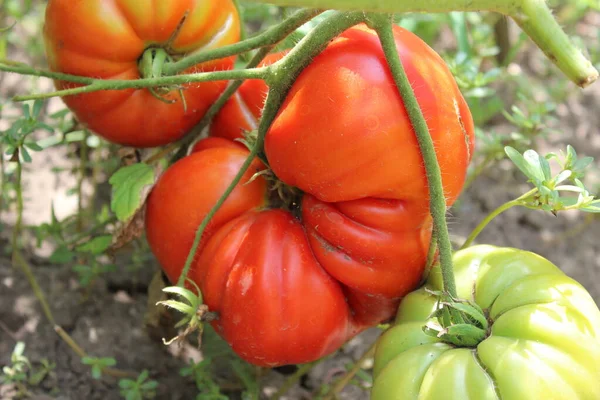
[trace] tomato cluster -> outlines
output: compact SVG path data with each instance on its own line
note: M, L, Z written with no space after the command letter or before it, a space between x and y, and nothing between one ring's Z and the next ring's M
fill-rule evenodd
M209 308L220 315L214 326L240 356L255 364L267 366L309 362L334 351L354 334L393 317L401 298L421 282L431 235L431 219L428 208L428 187L417 141L375 32L361 25L347 30L328 45L299 76L266 136L265 149L267 165L257 159L206 228L188 277L198 284ZM193 241L197 227L234 178L249 153L240 143L229 140L254 127L268 88L261 82L247 81L215 120L210 137L197 142L192 153L169 168L155 186L147 202L146 229L149 244L172 283L178 279ZM427 120L438 151L449 206L461 190L473 147L473 127L470 113L448 69L438 55L413 34L397 27L394 32L399 52ZM273 186L293 187L301 194L288 204L272 194ZM274 62L283 54L276 54L266 62Z

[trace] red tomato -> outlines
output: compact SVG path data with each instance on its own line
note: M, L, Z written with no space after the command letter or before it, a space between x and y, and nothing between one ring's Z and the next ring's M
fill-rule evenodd
M377 324L388 319L395 313L402 296L416 288L421 280L426 260L431 234L431 217L416 221L409 205L399 200L369 198L337 203L329 203L323 202L310 195L305 195L302 202L302 217L313 253L323 268L348 288L347 293L358 323L369 325Z
M234 141L219 137L208 137L202 139L195 143L191 150L191 153L195 153L211 148L223 148L223 147L240 149L238 148L247 149L242 143Z
M265 139L265 153L273 171L284 183L304 190L302 216L314 254L323 268L349 288L347 292L358 322L375 323L391 317L400 299L418 285L423 272L431 234L427 180L418 143L375 32L360 24L346 31L333 41L301 74L292 87ZM461 191L474 145L474 127L468 107L444 61L418 37L396 26L394 33L400 56L427 122L437 150L448 206L452 204Z
M422 158L414 132L388 67L377 34L362 24L344 32L327 47L298 77L266 136L265 151L270 165L276 175L287 184L297 187L323 201L334 202L355 200L370 197L414 201L421 205L415 212L425 215L428 209L428 189ZM417 36L399 27L394 27L394 33L400 56L427 122L436 147L449 206L461 192L474 144L474 131L472 119L466 103L444 61Z
M318 359L338 349L347 339L351 329L349 311L342 288L315 260L301 224L288 212L281 210L268 210L262 212L245 214L219 229L209 240L194 266L189 277L199 284L206 304L210 310L218 312L221 317L213 323L216 331L221 334L239 356L254 364L269 367L280 365L304 363Z
M225 191L250 153L242 148L224 147L214 147L195 153L176 162L161 176L149 196L146 207L146 235L151 248L170 280L175 284L180 274L192 245L196 230L206 215ZM248 183L255 173L263 169L263 164L257 159L209 224L203 235L201 247L218 228L247 211L266 206L267 190L265 179L259 177Z
M146 49L163 47L175 59L194 51L210 49L239 41L239 18L232 0L174 0L154 2L144 2L125 0L50 0L47 6L44 33L48 63L52 70L72 74L107 79L136 79L140 77L138 62ZM138 147L159 146L179 139L202 118L208 108L225 88L227 81L183 85L183 94L187 106L186 110L176 89L164 94L164 98L175 103L169 104L156 98L146 89L104 91L65 97L65 102L81 122L99 135L112 142ZM233 68L233 57L195 66L185 72L224 70ZM76 86L67 82L56 81L57 89L63 89ZM185 21L176 37L168 43L185 15Z
M220 111L215 117L210 128L210 135L231 139L242 138L245 131L251 131L258 128L258 123L268 91L268 87L264 81L259 79L251 79L244 82L232 97L226 103ZM263 66L270 65L278 61L286 55L288 51L283 51L278 53L270 54L263 60L259 66Z

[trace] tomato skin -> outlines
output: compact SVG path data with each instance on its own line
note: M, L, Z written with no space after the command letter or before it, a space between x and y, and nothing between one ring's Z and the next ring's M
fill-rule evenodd
M423 334L422 327L435 307L437 298L425 290L442 290L440 267L433 269L426 286L408 295L400 305L395 326L386 332L379 342L375 358L373 400L386 399L436 399L459 400L502 399L506 400L569 399L589 400L600 398L600 312L593 299L581 285L567 276L549 261L535 254L521 250L481 245L457 252L454 258L458 297L470 299L489 312L490 335L474 348L455 348Z
M268 87L264 80L256 79L250 79L245 81L236 92L225 104L213 120L211 124L209 134L213 136L221 137L233 140L243 137L244 131L251 131L257 129L259 121L268 91ZM259 66L268 66L278 61L286 55L288 51L277 52L266 56Z
M378 39L374 31L360 25L344 32L305 68L293 85L281 109L265 138L265 151L271 168L281 180L327 202L349 201L367 197L421 201L428 196L428 187L422 159L415 135L388 67ZM446 197L449 205L456 199L462 188L474 145L474 126L467 105L443 60L417 36L399 27L394 27L394 34L401 59L427 122L436 147L443 178Z
M199 2L191 0L174 0L144 4L129 0L49 0L46 12L44 35L48 64L53 71L105 79L139 79L138 61L146 47L166 45L187 11L186 21L171 46L170 53L179 56L200 49L207 49L234 43L240 39L239 17L232 0L208 0ZM227 81L218 81L184 85L183 95L186 101L187 111L183 107L179 92L175 90L163 95L167 100L174 100L175 104L168 104L156 98L146 89L138 89L103 91L64 97L65 102L79 120L100 136L112 142L135 147L151 147L167 144L180 138L200 120L208 108L225 88ZM233 69L233 57L194 66L185 72L192 72ZM58 90L77 86L68 82L55 81Z
M269 210L256 213L246 213L219 229L208 242L190 273L189 277L199 284L205 301L210 310L218 312L220 317L213 325L239 356L256 365L271 367L279 365L304 363L316 360L336 350L347 340L350 327L349 312L341 286L324 271L315 260L301 225L290 213L282 210Z
M203 219L225 191L250 153L243 148L223 147L213 147L190 155L173 164L159 179L148 197L145 222L147 239L154 254L172 283L176 283L192 245L196 231ZM254 174L265 167L257 158L240 182L208 225L204 233L199 250L216 229L247 211L263 207L267 204L267 184L263 178L259 177L247 184Z
M234 141L219 137L206 137L196 142L192 148L190 153L195 153L211 148L222 148L247 149L242 143Z
M302 204L302 215L310 243L316 258L325 269L348 288L349 299L356 313L355 317L358 322L372 325L388 319L395 313L401 297L413 290L421 282L431 235L431 218L429 217L417 224L405 223L414 217L410 206L402 201L368 198L345 202L331 203L322 202L310 195L305 195Z

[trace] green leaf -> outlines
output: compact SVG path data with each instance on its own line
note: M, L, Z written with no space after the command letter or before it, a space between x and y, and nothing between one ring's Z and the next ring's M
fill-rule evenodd
M539 155L536 151L532 150L527 150L523 155L524 159L525 159L529 166L529 170L533 173L536 179L540 182L548 181L552 178L550 167L548 161L543 157Z
M161 289L164 292L170 294L175 294L186 299L192 307L196 307L202 303L202 298L191 291L187 289L176 286L172 286Z
M24 146L33 151L42 151L43 149L42 147L35 142L31 141L26 141L28 142L24 142Z
M70 250L65 246L60 246L53 252L49 259L49 261L53 263L62 264L72 262L76 254Z
M594 201L588 205L581 207L580 210L585 212L596 213L600 213L600 199Z
M111 235L105 235L96 237L85 243L76 247L76 251L86 253L90 253L94 255L98 255L104 252L109 248L112 243L112 239L113 239Z
M195 309L184 303L173 300L164 300L166 301L161 301L156 304L158 305L162 305L166 307L172 308L186 315L192 316L196 311Z
M110 178L109 183L113 186L111 203L111 207L120 221L128 221L140 209L146 196L155 180L155 173L151 166L144 163L137 163L120 169Z
M130 379L120 379L118 384L120 388L125 389L129 389L135 386L136 382Z
M95 364L92 366L91 373L93 378L97 380L101 378L102 373L102 369L99 365Z
M22 146L21 148L20 146L20 153L25 163L29 163L33 160L32 159L29 153L26 148L27 147Z

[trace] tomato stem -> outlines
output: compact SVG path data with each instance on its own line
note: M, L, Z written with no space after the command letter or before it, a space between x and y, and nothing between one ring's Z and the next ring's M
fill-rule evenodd
M485 219L481 221L468 237L465 242L461 247L461 250L471 246L471 245L477 237L490 222L499 215L512 207L517 206L526 205L526 199L534 195L539 191L536 187L528 192L516 199L508 202L502 205L490 213Z
M467 11L471 12L486 11L497 12L512 17L515 21L568 78L581 87L587 86L598 79L598 72L590 62L569 38L553 16L545 0L422 0L418 1L404 0L259 0L249 0L258 3L268 3L283 6L313 7L342 10L359 10L382 13L416 13L420 12L437 13L448 13L454 11Z
M178 281L178 286L183 286L200 243L203 232L210 221L226 200L248 169L254 159L263 149L264 138L271 124L275 118L287 94L296 78L313 57L321 52L328 42L348 28L365 20L365 14L358 13L334 13L319 24L296 45L285 58L274 64L263 69L269 71L269 90L260 122L256 141L248 157L224 193L207 214L198 228L193 243Z
M409 81L399 56L392 28L392 19L388 16L377 14L370 14L370 23L377 32L386 58L401 97L416 135L424 162L429 189L430 210L433 218L440 256L441 267L445 292L452 298L458 298L454 276L452 258L452 248L446 218L446 212L447 208L440 168L437 158L434 145L429 130L413 89Z
M322 12L322 10L308 9L298 11L281 23L266 30L262 33L234 44L204 51L192 54L177 61L166 65L163 71L165 75L175 75L195 65L209 61L236 55L267 46L273 46L295 31L298 28Z

